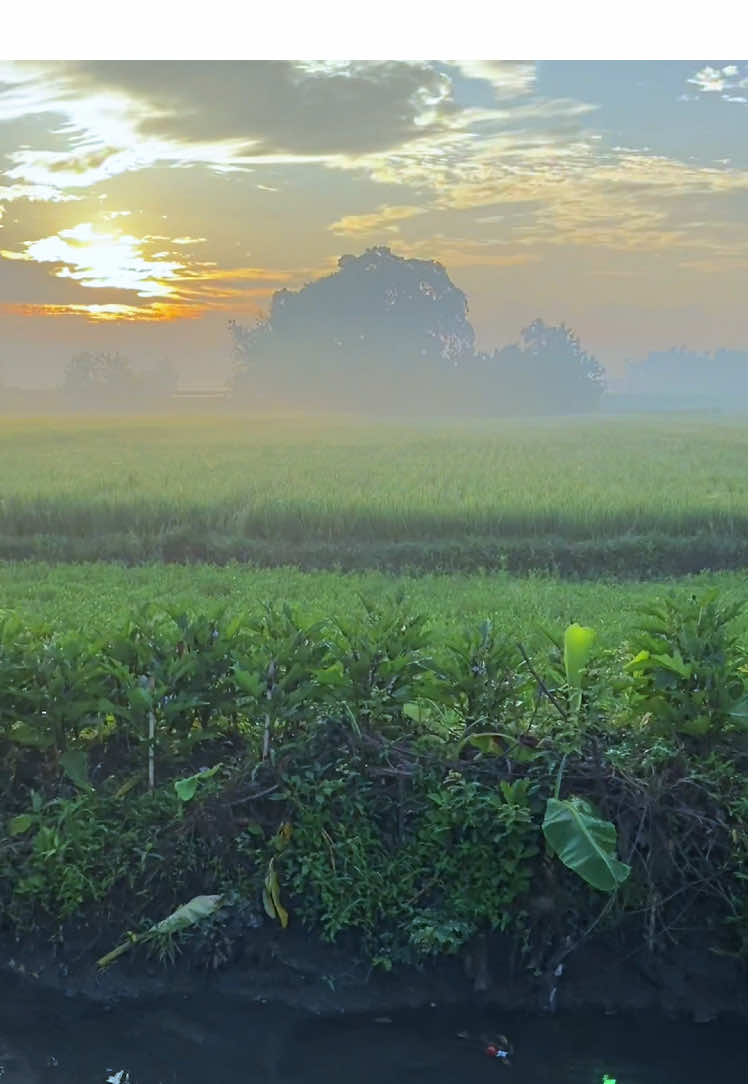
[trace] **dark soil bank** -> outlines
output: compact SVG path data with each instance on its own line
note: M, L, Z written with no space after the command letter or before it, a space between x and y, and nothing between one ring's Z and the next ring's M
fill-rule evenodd
M6 937L0 947L3 974L22 989L40 989L111 1005L120 1001L177 995L228 996L251 1002L270 1002L313 1013L379 1013L437 1005L449 1006L472 1001L476 1006L554 1014L562 1011L591 1010L608 1013L650 1009L707 1023L723 1014L741 1015L746 1012L746 962L687 947L651 954L638 938L633 944L613 934L595 935L557 965L543 963L539 973L516 966L509 942L503 937L491 937L486 945L452 958L444 957L418 968L401 967L387 973L372 970L357 953L319 941L316 936L297 929L280 930L266 922L257 929L249 930L237 946L235 962L211 972L192 961L190 945L173 965L162 966L138 949L102 971L95 962L101 938L69 937L64 951Z

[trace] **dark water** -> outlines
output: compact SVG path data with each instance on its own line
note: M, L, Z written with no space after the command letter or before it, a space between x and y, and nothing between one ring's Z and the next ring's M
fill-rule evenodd
M584 1013L544 1016L482 1012L472 1008L434 1009L396 1013L389 1022L368 1017L307 1017L288 1009L198 994L192 997L103 1008L84 1002L45 995L31 999L27 993L0 990L0 1084L155 1084L423 1084L500 1081L506 1084L601 1084L605 1076L621 1084L743 1084L747 1080L745 1023L740 1018L699 1025L650 1014L611 1016ZM485 1056L482 1036L501 1032L508 1036L515 1049L510 1066ZM475 1032L473 1040L459 1039L460 1029Z

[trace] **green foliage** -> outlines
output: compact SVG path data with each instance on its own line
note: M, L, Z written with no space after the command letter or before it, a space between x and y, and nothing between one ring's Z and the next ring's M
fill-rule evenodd
M85 791L92 788L88 777L88 763L86 753L81 749L76 750L68 750L60 756L60 764L66 776L81 790Z
M329 622L329 652L336 662L316 672L317 681L335 711L357 729L367 722L389 732L402 733L406 719L416 714L413 705L417 696L433 692L435 688L431 673L430 640L425 616L407 616L399 598L392 603L378 608L362 598L362 612L347 620L336 619Z
M120 873L115 865L107 866L106 854L117 833L116 825L106 823L96 798L87 792L70 799L54 798L44 803L39 793L32 793L32 811L13 818L9 825L10 836L23 836L32 831L23 872L13 885L13 900L16 907L37 906L62 920L71 916L86 903L104 900Z
M636 711L649 713L666 733L676 733L690 737L717 735L747 726L746 672L744 658L731 633L731 627L743 609L743 603L721 603L717 592L711 591L699 597L671 597L641 609L642 622L633 642L634 654L625 668L634 676L633 694Z
M311 770L288 776L287 782L294 832L284 856L285 883L297 902L298 914L333 939L350 928L365 932L375 960L386 966L398 959L459 949L477 930L514 928L533 875L533 859L538 851L527 785L503 791L449 770L441 779L433 774L417 776L408 784L402 800L416 811L401 825L402 816L385 794L376 763L367 774L343 760L324 778Z
M62 633L24 627L10 615L5 615L0 628L0 667L4 679L0 699L0 733L4 732L16 744L42 749L51 747L62 753L82 730L96 721L97 717L112 707L106 696L108 690L106 668L96 652L97 645L83 633Z
M209 769L204 769L188 777L174 781L174 786L176 794L179 800L184 803L191 801L195 795L200 783L214 777L223 765L220 763Z
M400 591L406 610L426 615L432 636L443 643L451 641L467 626L479 626L488 617L498 631L518 629L531 651L539 646L538 625L553 625L562 630L575 614L584 622L599 628L600 646L619 644L626 634L626 617L643 604L654 602L674 589L699 594L715 586L724 604L746 597L746 577L731 573L697 576L672 584L650 582L566 581L536 574L522 578L479 573L475 565L471 575L390 576L379 573L305 573L296 568L266 569L230 564L227 568L200 564L142 565L131 567L103 562L85 565L47 564L29 560L19 563L0 563L0 595L21 626L84 627L92 640L103 639L123 628L127 616L139 613L146 606L172 605L194 613L224 605L228 617L261 618L266 602L276 607L294 598L296 606L313 621L335 614L349 614L361 607L361 597L380 603ZM731 629L737 637L745 633L745 618L736 620Z
M654 612L650 643L633 643L631 656L645 649L671 679L659 681L648 666L625 675L626 648L593 648L586 669L571 660L583 696L578 712L567 712L564 640L558 632L553 663L536 647L527 655L521 622L504 635L493 621L448 636L399 598L376 607L367 600L345 620L320 619L273 605L245 616L149 607L88 644L4 613L0 618L0 750L10 770L1 781L4 815L0 831L0 921L23 929L98 913L130 924L158 901L163 913L194 894L236 892L263 905L271 922L307 924L327 938L352 937L379 967L459 950L478 934L503 930L527 944L538 927L531 917L533 896L550 898L551 929L584 935L591 925L589 890L614 893L616 909L648 915L646 938L682 919L683 893L691 886L690 905L714 931L720 951L738 951L744 931L746 834L744 741L734 707L746 690L738 611L711 599L667 602L661 629ZM145 750L150 715L156 732L157 789L148 791ZM715 721L701 742L686 730L695 710ZM168 959L182 939L167 928L151 947ZM66 702L91 705L82 717L67 714ZM230 952L219 929L212 959ZM616 825L628 865L617 858ZM564 866L544 851L544 837Z
M582 698L583 674L586 665L592 652L596 637L595 629L585 628L575 623L568 626L565 631L563 655L566 679L570 690L572 707L576 714L580 709Z
M549 798L542 828L547 841L565 866L574 871L593 888L605 892L614 892L630 875L630 866L618 860L616 856L616 830L613 824L598 817L589 803L582 798L572 797L565 801Z

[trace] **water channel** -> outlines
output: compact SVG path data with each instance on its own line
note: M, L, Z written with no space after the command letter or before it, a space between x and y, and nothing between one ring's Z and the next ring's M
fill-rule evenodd
M428 1008L381 1017L349 1015L318 1017L282 1007L202 994L148 1002L120 1002L112 1006L25 989L0 993L0 1084L340 1084L451 1084L500 1080L510 1084L742 1084L747 1079L745 1023L742 1017L699 1024L650 1013L608 1015L592 1013L501 1014L472 1007ZM485 1043L501 1032L508 1037L513 1049L510 1059L488 1057Z

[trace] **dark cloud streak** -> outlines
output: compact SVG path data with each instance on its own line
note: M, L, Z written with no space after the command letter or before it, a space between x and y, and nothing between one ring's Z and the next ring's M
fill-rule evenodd
M84 91L100 87L123 91L152 109L140 122L142 134L189 142L233 140L248 141L248 153L319 155L358 154L383 150L438 131L460 109L453 100L451 79L427 63L398 61L353 61L346 67L314 71L294 61L84 61L67 65L69 76ZM423 116L428 122L422 125L415 123Z

